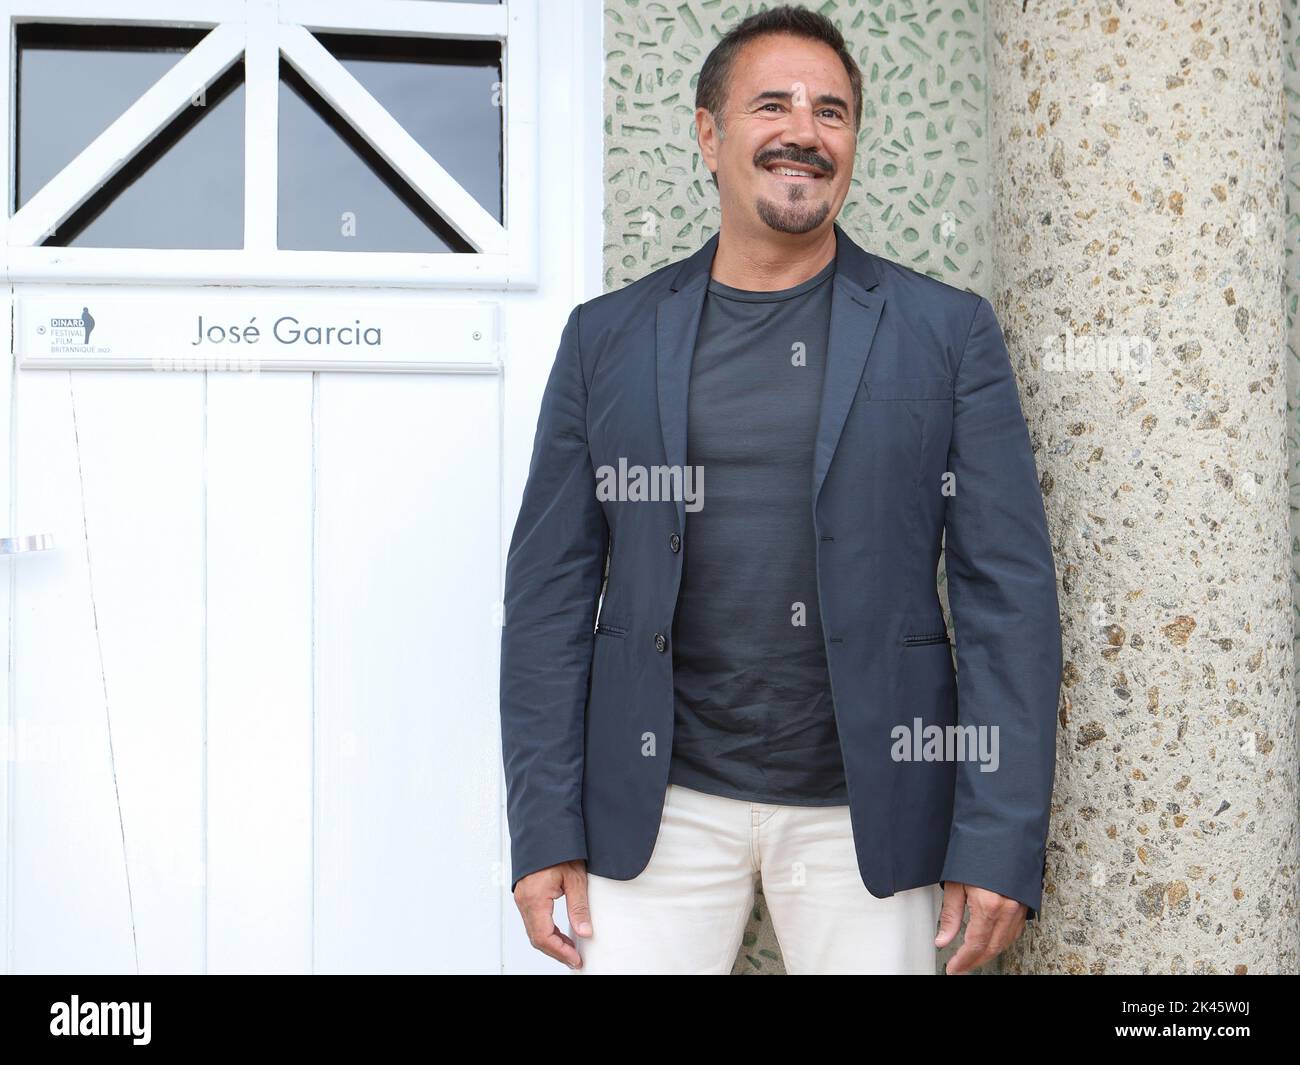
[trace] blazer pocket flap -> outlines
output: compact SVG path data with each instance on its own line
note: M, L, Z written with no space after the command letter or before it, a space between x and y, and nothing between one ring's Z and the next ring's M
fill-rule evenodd
M874 380L870 378L863 383L865 398L872 400L900 400L911 399L934 400L951 400L953 396L953 383L951 378L944 376L924 376Z
M606 635L618 637L626 637L628 630L628 623L624 620L619 619L607 618L602 614L598 619L595 629L596 635Z
M913 619L904 629L902 640L906 644L910 645L948 642L949 636L943 616L928 616L919 620Z

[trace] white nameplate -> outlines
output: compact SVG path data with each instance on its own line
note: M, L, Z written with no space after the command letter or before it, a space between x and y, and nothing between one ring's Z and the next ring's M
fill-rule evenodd
M15 295L15 353L19 369L121 369L257 371L262 370L323 370L496 373L501 369L497 341L498 306L493 302L444 302L427 294L358 296L287 293L283 295L152 291L127 294L78 288L59 295Z

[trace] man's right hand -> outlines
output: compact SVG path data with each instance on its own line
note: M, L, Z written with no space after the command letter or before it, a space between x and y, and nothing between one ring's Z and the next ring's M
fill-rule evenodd
M561 932L553 920L553 901L564 895L570 928L579 936L589 937L593 934L587 895L587 878L584 860L574 860L539 870L520 879L514 888L514 898L521 913L530 943L541 952L576 969L581 968L581 957L573 940Z

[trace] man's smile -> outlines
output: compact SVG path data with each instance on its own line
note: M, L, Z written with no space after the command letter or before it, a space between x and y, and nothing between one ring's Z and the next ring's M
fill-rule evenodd
M775 161L765 165L764 169L778 180L785 182L810 182L824 179L826 175L824 171L805 164L793 163L786 161Z

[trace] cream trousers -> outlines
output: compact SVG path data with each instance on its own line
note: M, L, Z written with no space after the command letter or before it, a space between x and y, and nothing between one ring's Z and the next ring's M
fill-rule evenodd
M584 964L571 972L590 974L728 974L732 969L751 910L758 877L788 974L936 974L937 954L934 942L942 894L938 884L906 890L880 900L866 890L857 866L848 806L810 807L748 802L668 785L660 831L647 868L627 882L591 875L587 876L593 936L574 937Z

